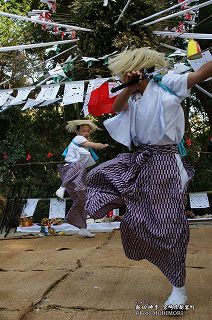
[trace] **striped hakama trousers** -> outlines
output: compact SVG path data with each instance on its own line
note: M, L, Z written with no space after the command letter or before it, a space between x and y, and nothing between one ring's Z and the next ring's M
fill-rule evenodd
M174 286L179 287L184 286L186 273L185 268L185 260L187 247L189 239L189 228L185 213L184 203L185 197L185 191L189 181L194 176L194 171L192 167L183 163L187 178L186 183L182 185L181 177L179 167L176 159L177 149L177 145L142 145L140 150L134 153L124 153L115 158L104 163L91 170L88 174L87 181L87 198L86 209L89 215L93 218L102 218L108 211L126 205L126 212L121 222L120 229L123 247L126 255L129 259L137 260L146 259L158 267Z
M86 169L83 165L76 163L70 163L63 165L58 165L59 173L62 181L62 185L66 190L70 197L73 202L72 206L66 216L65 221L66 222L79 228L87 229L86 221L87 213L85 209L86 199L86 181L87 173Z

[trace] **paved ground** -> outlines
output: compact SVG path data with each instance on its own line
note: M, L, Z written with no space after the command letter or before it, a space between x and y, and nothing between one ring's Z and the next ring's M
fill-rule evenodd
M45 320L49 319L56 320L105 320L164 319L164 316L146 315L140 311L140 315L135 314L141 306L152 306L152 312L157 310L156 305L162 307L170 290L170 286L168 282L158 269L146 261L135 262L126 258L123 253L119 230L111 233L99 233L94 239L82 239L77 235L39 238L5 239L0 238L0 320ZM189 296L188 305L190 309L184 313L183 319L202 320L212 319L212 291L211 287L212 279L212 226L191 226L191 238L189 246L187 261L187 288ZM171 316L166 316L165 319L175 319Z

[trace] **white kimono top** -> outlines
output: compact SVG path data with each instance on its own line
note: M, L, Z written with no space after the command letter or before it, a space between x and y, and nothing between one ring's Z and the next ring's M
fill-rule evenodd
M190 92L187 88L187 80L188 74L181 75L172 73L171 72L162 77L162 82L176 94L176 96L166 91L157 84L154 80L150 80L144 92L143 96L139 93L130 97L128 101L128 107L126 111L122 111L114 117L103 122L106 128L113 139L126 146L130 149L133 142L136 147L142 144L154 144L158 145L173 144L179 143L183 137L184 133L184 113L180 104L184 98L188 97Z
M77 135L68 146L68 151L65 158L65 162L78 163L79 163L85 166L86 168L92 166L96 163L91 155L90 151L89 153L89 148L78 146L87 141L88 141L85 137L78 135Z

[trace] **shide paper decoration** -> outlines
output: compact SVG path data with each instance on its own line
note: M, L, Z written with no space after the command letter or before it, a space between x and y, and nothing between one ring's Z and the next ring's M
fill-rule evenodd
M32 217L34 214L37 204L39 200L40 199L27 199L27 201L22 210L21 217L22 218L28 217Z
M0 107L4 105L4 104L7 100L9 96L9 95L14 91L9 89L7 90L0 90Z
M17 105L25 103L24 102L27 98L29 94L32 90L34 90L35 87L27 87L25 88L21 88L18 90L18 94L17 95L14 99L10 104L10 106L12 106Z
M66 83L65 82L65 86L63 100L62 102L64 106L65 105L76 103L79 102L83 102L84 96L84 81L72 81L74 82Z
M21 16L14 14L7 13L0 11L0 16L3 16L20 20L28 21L32 23L36 23L35 22L39 24L44 24L44 22L43 21L35 20L32 19L24 16ZM75 31L78 30L82 31L86 31L90 32L93 30L86 28L84 28L76 26L63 24L52 22L45 22L46 25L56 26L59 27L71 30L71 29Z
M51 198L50 201L49 218L50 219L61 218L65 218L65 211L66 201L64 200L54 199L56 198Z
M178 33L180 32L163 31L153 31L153 34L160 36L167 36L183 38L189 39L197 39L208 40L212 40L212 34L194 33L188 33L184 32L183 34Z
M208 208L210 207L207 194L205 193L190 193L189 196L190 200L190 204L191 208Z
M40 103L44 101L48 101L49 100L51 101L55 99L60 87L60 85L59 84L55 84L53 85L41 86L41 90L37 97L35 101L40 101Z
M0 47L0 52L6 52L10 51L21 50L35 48L45 47L55 45L62 44L73 43L78 41L80 39L76 39L72 40L64 40L51 42L45 43L41 43L25 45L14 46L4 47Z
M147 26L152 25L165 20L178 16L181 16L191 11L192 10L196 10L203 7L208 6L211 4L212 4L212 0L210 0L205 2L191 7L182 11L175 13L169 15L161 18L159 19L154 20L151 22L143 24L145 26ZM142 21L143 20L139 20L131 24L131 25L135 25L141 23Z
M34 99L28 99L26 103L22 109L21 110L23 111L27 109L32 109L34 107L39 105L40 103L41 105L41 101L37 101Z
M49 9L53 12L56 12L57 4L56 5L56 0L40 0L40 2L47 4Z

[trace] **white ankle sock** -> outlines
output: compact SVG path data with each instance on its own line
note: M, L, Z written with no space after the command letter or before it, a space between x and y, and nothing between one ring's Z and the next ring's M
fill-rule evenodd
M181 287L177 287L173 286L171 294L168 299L165 303L165 305L183 305L186 303L187 298L186 293L185 286Z
M80 229L79 231L79 235L82 237L92 238L95 237L95 234L94 234L90 232L86 229Z
M62 199L64 198L65 190L65 188L61 186L56 192L57 197L58 197Z

